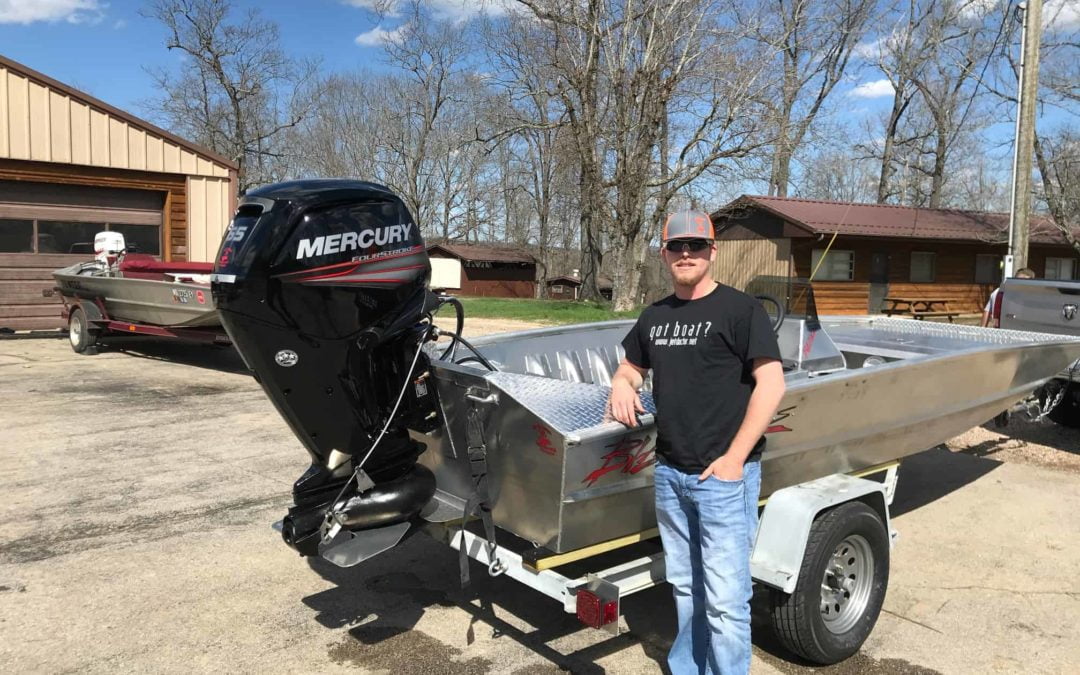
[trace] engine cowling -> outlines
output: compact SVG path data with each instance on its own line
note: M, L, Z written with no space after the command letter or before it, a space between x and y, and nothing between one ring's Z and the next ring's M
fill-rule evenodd
M305 180L267 186L245 194L221 244L212 278L212 292L225 330L266 393L311 456L311 467L294 483L294 499L304 522L317 522L356 465L370 450L408 379L426 370L426 357L418 350L428 333L423 318L434 309L436 299L426 288L431 269L421 233L404 203L385 186L350 180ZM406 403L362 467L375 483L391 485L411 472L423 447L409 438L404 421L435 405L411 390ZM409 509L423 497L410 488ZM296 539L311 533L292 533Z

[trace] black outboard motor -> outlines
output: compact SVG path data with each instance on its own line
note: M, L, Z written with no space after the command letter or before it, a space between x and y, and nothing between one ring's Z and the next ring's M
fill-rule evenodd
M425 288L431 269L420 231L402 201L384 186L350 180L307 180L277 184L252 191L242 198L219 251L211 286L223 325L247 365L311 456L311 467L293 484L294 504L283 523L283 538L304 555L316 554L327 538L329 510L339 526L352 531L407 522L431 499L436 485L431 471L415 462L424 446L410 439L406 428L435 427L435 388L424 383L429 363L421 348L431 335L430 315L439 300Z

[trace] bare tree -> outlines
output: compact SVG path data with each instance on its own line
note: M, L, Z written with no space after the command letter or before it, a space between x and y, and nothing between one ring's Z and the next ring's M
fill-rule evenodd
M1064 112L1066 119L1058 129L1036 134L1034 153L1041 184L1041 197L1054 224L1068 242L1080 253L1080 136L1075 132L1076 122L1080 115L1080 27L1074 22L1060 20L1067 9L1067 2L1052 7L1046 15L1047 25L1042 44L1041 89L1040 98L1043 102Z
M1041 109L1052 109L1064 115L1064 120L1057 129L1036 131L1034 147L1035 167L1039 174L1036 193L1054 225L1068 242L1079 251L1080 223L1080 140L1073 130L1080 109L1080 27L1066 14L1073 9L1069 3L1047 4L1043 19L1043 31L1041 40L1039 102ZM1019 74L1018 51L1020 22L1005 22L1005 43L1010 46L1004 52L1003 65L989 78L981 82L998 99L1001 109L1009 116L1015 115ZM1004 18L1013 12L1010 7Z
M405 22L384 45L388 63L400 71L403 77L393 79L381 97L393 104L380 106L380 129L384 134L380 142L380 156L384 158L380 173L389 186L397 191L421 224L433 223L433 195L438 181L427 167L438 151L440 125L446 121L447 109L453 101L455 87L460 81L469 42L465 38L465 26L433 19L419 1L415 0L410 4ZM447 232L449 226L444 222L442 229Z
M152 114L173 130L238 162L240 189L282 178L288 171L282 143L286 131L310 114L315 98L310 86L318 67L316 62L293 59L278 47L280 40L277 24L262 19L256 10L247 11L237 22L232 21L233 8L230 0L155 0L146 9L144 14L161 22L168 30L167 48L182 51L188 58L176 73L161 69L151 72L162 95L147 104Z
M1042 195L1052 220L1067 241L1080 253L1080 136L1070 130L1064 130L1056 134L1035 139L1035 159L1042 181Z
M750 109L757 97L759 61L749 59L720 19L719 2L707 0L644 1L625 4L611 0L519 0L531 13L537 27L536 43L544 46L539 55L551 65L557 95L577 151L585 296L597 297L595 285L605 249L609 250L615 309L628 309L640 302L640 282L649 241L659 214L680 189L726 158L742 156L760 144L758 130L761 115ZM669 133L672 120L679 136L674 141Z
M909 0L900 4L900 17L895 17L895 22L885 23L889 27L875 41L866 47L877 68L885 75L893 91L891 108L883 125L884 133L879 142L861 146L863 150L880 159L880 167L876 199L877 203L885 203L897 195L892 181L898 144L902 146L915 140L898 138L905 115L917 92L913 79L916 72L921 69L932 53L930 43L920 37L928 15L922 11L917 0Z
M805 170L801 171L801 180L796 187L796 197L848 202L861 202L872 201L876 188L872 160L854 158L850 149L834 148L826 147L803 160L805 164Z
M513 160L504 170L514 172L516 179L503 187L514 191L515 196L525 196L531 209L532 221L530 240L535 243L539 273L538 296L546 293L546 281L556 263L552 249L567 248L567 230L574 230L571 218L556 219L555 212L560 194L564 201L573 201L576 164L564 110L559 102L558 81L541 57L545 48L545 39L536 35L538 28L535 21L512 17L505 21L487 23L485 35L490 55L499 72L496 85L507 92L508 103L503 109L504 117L496 127L504 132L496 136L509 151L507 157Z
M769 182L769 195L786 196L791 180L792 159L837 83L843 78L854 49L862 37L876 4L876 0L772 0L760 4L751 12L740 12L748 33L775 52L779 61L777 87L767 90L765 101L770 110L775 136Z

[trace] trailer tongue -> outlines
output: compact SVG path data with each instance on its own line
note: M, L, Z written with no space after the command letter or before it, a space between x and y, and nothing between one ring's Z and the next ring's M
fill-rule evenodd
M620 598L663 581L663 558L655 552L577 577L563 576L562 566L655 536L652 488L655 436L652 410L631 430L605 418L605 402L629 321L562 327L478 339L473 346L461 339L460 304L426 290L430 268L419 229L400 200L383 186L353 181L286 182L246 194L222 243L212 280L214 299L226 331L278 410L310 453L311 466L293 485L294 504L282 524L283 539L303 555L320 555L339 565L353 565L395 545L419 525L473 558L558 600L590 625L617 629ZM1080 339L875 317L818 318L810 288L785 279L766 292L775 297L777 329L788 387L762 459L764 506L750 566L755 580L772 588L774 626L783 644L810 661L829 664L852 655L870 633L884 600L893 534L888 516L899 459L934 446L1006 410L1080 355ZM452 344L436 347L435 311L447 303L459 310ZM462 526L476 512L484 527Z

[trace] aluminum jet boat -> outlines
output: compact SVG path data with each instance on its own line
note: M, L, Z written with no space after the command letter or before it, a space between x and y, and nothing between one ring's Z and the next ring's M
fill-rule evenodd
M512 534L539 550L561 553L598 545L653 528L654 407L646 389L641 425L631 430L605 417L610 379L623 355L620 343L632 323L613 322L512 333L465 341L460 302L427 290L430 267L419 229L401 200L384 186L356 181L310 179L256 189L242 197L212 277L214 299L226 331L274 405L307 450L312 464L293 484L294 504L280 526L286 543L304 555L319 555L348 566L392 547L422 522L445 522L479 515L489 546L470 553L497 571L495 530ZM790 486L812 485L820 495L824 479L850 493L845 477L929 448L1003 411L1080 356L1080 341L1065 337L877 317L821 318L815 312L811 288L786 281L781 290L759 294L771 309L783 356L787 393L769 430L763 468L763 492L773 501ZM807 655L823 663L858 648L865 632L829 653ZM794 578L755 572L755 577L791 594ZM873 614L857 628L868 633L878 610L865 602L857 617ZM822 593L822 576L799 584L810 592ZM561 597L587 597L579 584ZM888 532L887 503L878 530ZM841 594L848 579L834 580Z

